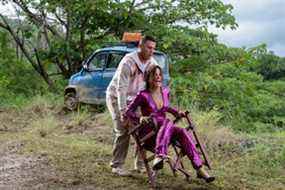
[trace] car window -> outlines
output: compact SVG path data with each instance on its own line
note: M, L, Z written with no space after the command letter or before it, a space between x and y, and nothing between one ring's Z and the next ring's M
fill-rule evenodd
M154 54L154 58L162 69L165 70L166 69L165 64L166 66L166 57L162 54Z
M103 68L106 62L107 58L107 54L105 53L99 53L97 54L96 54L90 62L89 65L89 69L92 70Z
M117 67L119 63L122 59L124 57L125 53L121 52L113 52L109 54L109 57L107 65L106 69L107 68L117 68Z

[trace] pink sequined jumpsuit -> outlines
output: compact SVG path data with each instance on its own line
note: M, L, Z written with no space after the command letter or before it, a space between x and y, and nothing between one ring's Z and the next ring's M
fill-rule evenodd
M172 141L178 141L181 145L182 150L184 154L186 154L191 161L194 169L199 169L202 165L202 161L197 151L190 134L186 129L175 126L173 122L166 117L166 111L176 116L180 113L176 109L169 106L169 88L163 87L161 89L163 100L163 107L158 110L157 106L148 90L144 90L139 92L136 97L133 101L128 107L126 112L126 116L135 124L139 124L139 118L136 112L137 108L140 107L143 116L150 116L157 121L158 131L157 135L150 139L146 142L146 146L150 149L154 150L155 154L159 156L166 157L168 151L168 147ZM139 134L143 136L151 130L150 126L145 126L140 130Z

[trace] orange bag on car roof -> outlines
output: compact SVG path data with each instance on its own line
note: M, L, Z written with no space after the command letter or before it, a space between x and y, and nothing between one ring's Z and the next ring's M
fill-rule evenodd
M142 36L142 34L140 33L136 33L124 32L122 40L122 42L139 42L141 40Z

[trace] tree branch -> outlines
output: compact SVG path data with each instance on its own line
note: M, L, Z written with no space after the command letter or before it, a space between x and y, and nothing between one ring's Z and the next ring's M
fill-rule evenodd
M67 23L62 20L59 15L55 12L54 14L55 16L58 20L63 26L67 27Z
M32 21L35 24L39 26L43 26L42 25L45 27L54 35L61 38L61 36L54 28L47 24L47 22L40 17L33 13L32 12L26 5L27 4L24 4L22 0L13 0L13 2L19 6L27 15Z
M16 34L12 29L9 24L8 22L2 14L0 14L0 16L4 23L6 27L4 27L10 34L13 38L16 43L20 48L23 53L28 61L29 61L34 69L42 76L49 86L50 87L52 87L52 82L49 78L45 71L43 69L41 63L37 60L39 64L38 64L33 60L31 55L30 55L22 42L22 41ZM3 26L3 24L0 25ZM37 58L38 60L38 57Z
M0 22L0 27L6 29L7 31L7 26L4 24ZM0 15L2 19L2 15L0 13Z
M29 62L31 63L34 68L38 71L37 65L36 64L31 57L21 41L21 40L15 33L9 25L7 21L3 15L1 13L0 16L4 23L5 23L6 27L3 28L6 29L11 35L16 43L17 43L24 54Z
M38 53L36 48L34 48L34 50L36 58L38 65L40 75L42 76L51 89L53 88L53 84L52 80L50 80L48 73L46 71L43 66L41 61L40 61Z

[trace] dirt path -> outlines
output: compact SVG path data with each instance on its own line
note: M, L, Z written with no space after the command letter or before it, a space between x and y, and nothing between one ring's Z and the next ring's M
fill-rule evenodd
M32 111L25 113L20 113L13 110L0 110L0 186L0 190L28 190L39 189L43 190L50 189L58 189L62 190L69 189L97 189L94 185L82 184L77 184L76 181L65 178L60 174L60 171L56 171L55 166L54 167L46 154L40 154L36 155L31 153L30 155L18 153L27 145L19 140L8 141L1 138L1 136L5 136L9 134L20 134L25 131L31 122L41 118L41 111L34 112ZM82 133L84 132L93 134L95 132L91 130L85 130L86 126L82 124L74 127L69 117L63 114L54 114L60 126L64 126L66 133ZM106 137L101 135L100 138L105 142ZM100 131L100 127L96 132Z
M17 153L26 145L22 142L16 141L5 141L1 138L0 141L0 190L29 189L47 189L52 180L52 179L56 179L56 174L50 165L48 160L45 155L41 155L36 157L32 156L25 156ZM10 132L15 133L22 132L18 129L21 129L25 127L29 121L28 119L17 119L20 115L16 112L11 110L0 110L0 133L4 136Z
M55 172L49 164L49 162L45 156L46 155L42 155L37 157L18 155L16 152L25 145L23 143L15 142L8 142L10 143L5 143L0 146L0 189L10 190L19 189L47 189L52 184L53 180L57 178L57 176Z

